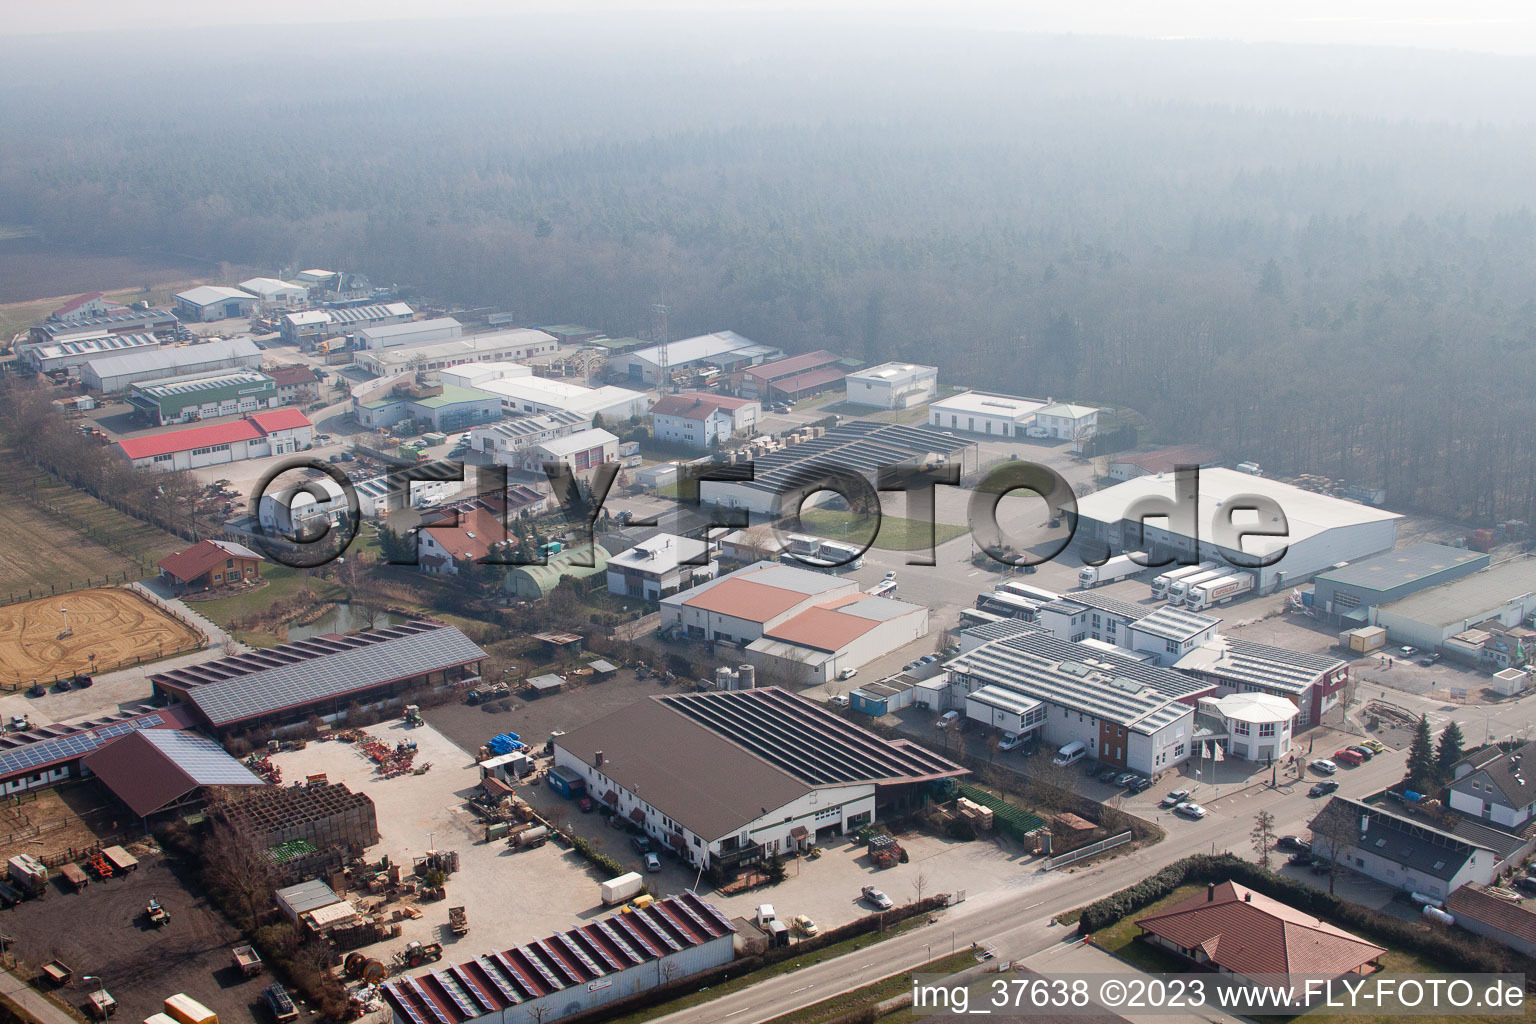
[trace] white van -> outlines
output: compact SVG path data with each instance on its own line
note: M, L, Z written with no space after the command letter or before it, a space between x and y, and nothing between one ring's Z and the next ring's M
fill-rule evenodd
M1083 760L1087 754L1087 749L1084 741L1075 741L1060 748L1057 754L1053 760L1053 764L1060 766L1069 766Z

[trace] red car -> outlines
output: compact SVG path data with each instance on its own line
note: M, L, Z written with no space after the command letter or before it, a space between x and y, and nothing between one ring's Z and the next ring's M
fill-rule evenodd
M577 803L579 810L584 813L591 812L595 805L592 799L585 795L578 798Z
M1363 758L1352 750L1342 749L1335 752L1332 759L1337 762L1352 767L1356 767L1363 763Z

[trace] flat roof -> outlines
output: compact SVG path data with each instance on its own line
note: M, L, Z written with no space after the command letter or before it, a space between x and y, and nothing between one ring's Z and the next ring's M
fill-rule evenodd
M609 569L634 569L659 576L671 572L690 560L698 560L701 566L707 562L707 545L704 540L664 533L659 533L637 544L632 548L610 558L608 564Z
M442 330L462 329L462 324L451 316L417 321L408 321L377 325L360 329L359 334L371 339L383 338Z
M248 338L216 339L207 342L180 346L170 346L91 359L85 365L100 378L105 379L130 374L204 364L211 362L255 356L259 357L262 351Z
M275 381L271 377L258 371L246 368L236 368L228 370L132 384L131 389L154 398L180 397L199 392L246 384L259 385Z
M975 391L969 391L930 403L929 410L947 413L959 413L1008 418L1020 420L1033 416L1048 404L1044 401L1014 396Z
M1380 606L1380 610L1396 616L1442 628L1464 622L1473 623L1483 620L1488 612L1516 598L1536 592L1536 559L1517 557L1451 582L1436 586Z
M1166 605L1132 623L1134 629L1167 639L1179 641L1187 641L1219 625L1222 620Z
M362 691L388 683L484 659L486 653L455 628L421 619L406 623L344 636L325 635L152 675L152 685L176 691L217 727Z
M937 374L937 367L897 361L891 361L848 373L849 379L862 380L874 380L886 382L912 376L918 376L930 373Z
M398 363L408 365L414 362L441 357L448 358L463 356L465 362L473 362L481 353L520 349L543 344L558 345L556 338L542 331L526 328L520 328L484 334L464 336L396 346L370 351L369 358L381 365Z
M55 359L70 356L116 352L130 355L132 350L159 347L161 340L151 333L132 334L107 334L94 337L61 340L32 348L33 357L39 360Z
M1346 665L1344 661L1329 655L1318 655L1249 642L1224 635L1218 635L1190 651L1176 662L1174 668L1182 672L1199 672L1247 684L1266 686L1289 693L1300 694L1309 686L1328 673Z
M1336 528L1402 519L1400 514L1313 492L1285 483L1224 468L1204 468L1199 471L1198 509L1195 517L1204 533L1222 506L1235 500L1254 495L1274 501L1285 514L1289 532L1287 538L1251 536L1243 541L1243 551L1251 555L1264 555ZM1175 478L1171 473L1139 477L1076 499L1078 518L1109 524L1121 522L1132 503L1155 496L1173 501ZM1253 515L1233 514L1234 526L1253 525L1258 521Z
M1441 544L1425 542L1400 548L1317 574L1316 579L1328 581L1336 585L1380 592L1434 576L1469 563L1480 561L1486 566L1492 560L1488 554Z

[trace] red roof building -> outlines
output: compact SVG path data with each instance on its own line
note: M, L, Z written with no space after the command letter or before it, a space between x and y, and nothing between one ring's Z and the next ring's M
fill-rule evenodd
M459 561L476 561L486 558L493 546L505 543L511 539L496 514L484 508L476 508L457 514L457 525L423 525L419 532L419 563L425 571L456 575Z
M125 311L127 307L107 299L104 292L94 291L76 297L53 311L49 317L54 320L72 322L104 317Z
M157 563L163 577L174 585L190 589L203 589L259 579L262 556L250 549L232 542L211 539L201 541L189 548L166 557Z
M1241 977L1269 974L1293 974L1328 978L1371 972L1373 963L1387 950L1257 892L1230 881L1216 885L1166 910L1136 920L1144 938L1210 969Z
M762 409L757 401L702 392L686 392L662 397L651 409L653 431L657 439L704 448L737 434L755 430Z
M255 413L237 421L186 428L120 440L117 446L123 455L137 466L174 470L188 469L245 459L297 452L311 446L314 425L298 409L277 409Z
M740 387L743 394L764 398L786 398L792 400L819 392L844 380L848 372L837 366L838 356L826 350L818 350L750 367L743 371Z

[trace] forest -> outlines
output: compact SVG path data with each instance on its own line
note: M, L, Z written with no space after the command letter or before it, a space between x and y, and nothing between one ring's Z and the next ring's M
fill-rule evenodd
M910 359L939 364L943 382L1117 407L1153 441L1208 443L1279 475L1313 473L1387 489L1389 505L1481 524L1536 518L1536 379L1536 195L1536 61L1464 54L927 32L854 24L614 18L600 24L542 21L320 27L32 40L0 62L0 224L30 227L52 242L246 263L277 273L313 266L360 271L418 297L509 310L526 323L582 322L616 335L645 333L652 303L667 304L673 337L727 328L795 352L825 347L863 360Z

